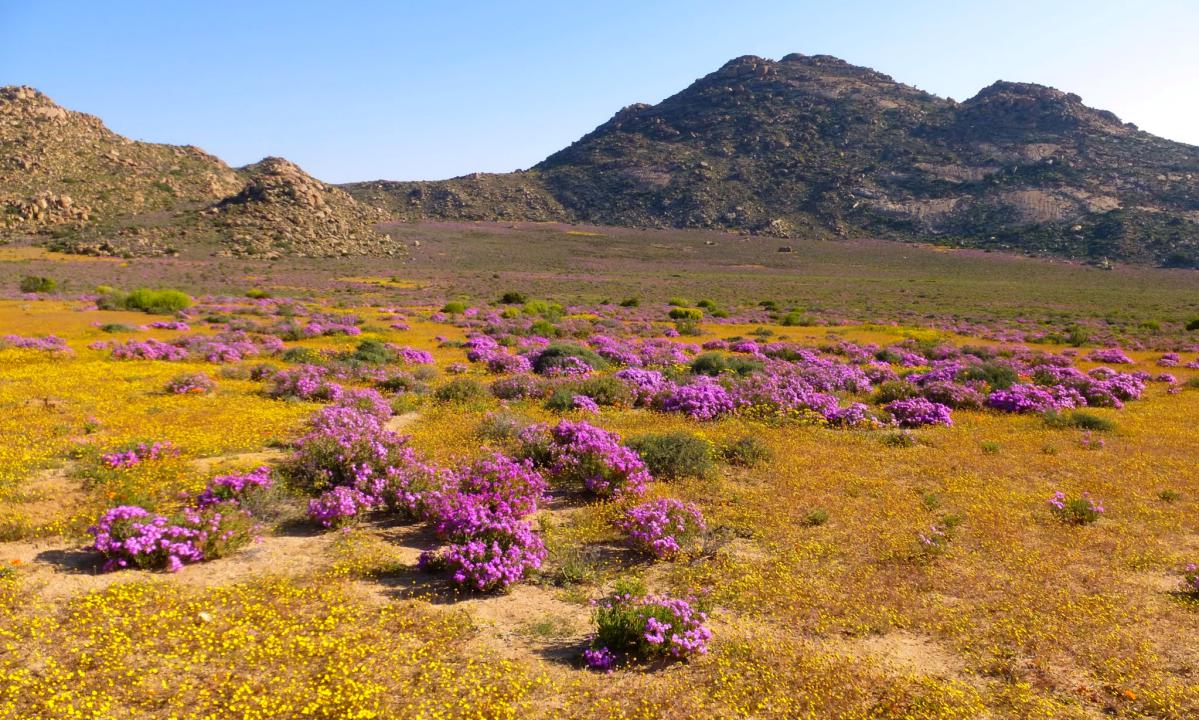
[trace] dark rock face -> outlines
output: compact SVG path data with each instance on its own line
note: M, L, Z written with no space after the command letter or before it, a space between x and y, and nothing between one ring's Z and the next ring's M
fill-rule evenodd
M351 194L401 216L494 219L577 220L618 225L721 228L784 236L864 234L1063 255L1082 259L1199 265L1199 148L1151 136L1107 112L1086 107L1078 96L1035 84L996 82L962 104L932 95L832 57L793 54L776 61L750 56L737 58L658 105L633 105L527 172L422 183L361 183L344 186Z

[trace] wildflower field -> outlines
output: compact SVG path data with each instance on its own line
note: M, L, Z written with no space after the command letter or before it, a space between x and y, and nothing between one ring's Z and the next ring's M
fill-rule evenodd
M1199 704L1199 280L1183 272L1089 268L912 246L801 244L782 258L767 241L720 234L446 224L393 229L416 244L410 260L300 262L167 257L128 264L0 247L0 718L1196 718Z

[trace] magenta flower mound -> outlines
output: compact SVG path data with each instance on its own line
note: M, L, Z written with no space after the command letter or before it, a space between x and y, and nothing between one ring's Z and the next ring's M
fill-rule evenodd
M456 585L481 592L501 590L520 580L529 572L540 568L546 556L546 549L541 539L528 523L512 518L500 518L488 513L481 513L477 522L464 524L453 532L450 543L439 551L425 551L419 558L420 567L429 571L446 570L451 573L451 582Z
M647 555L658 558L672 557L698 542L706 527L702 514L696 505L675 499L658 499L631 508L615 523L617 528L628 534L629 545Z
M1120 348L1108 348L1098 349L1090 353L1087 357L1089 361L1110 364L1133 364L1135 361L1124 353Z
M310 519L326 527L339 527L350 523L358 518L359 514L369 510L377 503L377 499L353 487L341 485L333 488L315 499L308 501L308 515Z
M1039 413L1057 409L1066 409L1087 405L1086 399L1074 389L1062 386L1043 387L1029 384L1014 384L1008 388L992 391L986 401L989 407L1006 412L1019 413Z
M205 394L212 391L216 385L215 381L205 373L189 373L177 376L168 382L166 386L166 391L175 394Z
M616 372L613 376L627 384L634 392L636 397L635 404L640 405L646 405L656 395L669 387L669 383L661 372L653 370L647 370L635 367L629 367Z
M104 571L132 567L177 571L185 565L219 557L249 542L255 527L249 514L232 504L216 504L201 510L186 508L180 517L173 520L162 515L154 515L137 506L119 506L110 509L87 531L93 535L92 549L105 556Z
M583 660L587 667L591 669L606 672L611 672L616 662L616 656L612 651L605 647L598 648L589 648L583 651Z
M654 595L618 594L596 603L595 616L597 631L593 647L627 654L638 659L661 657L681 659L706 653L711 632L706 625L707 615L695 608L687 600Z
M457 473L459 492L473 496L477 503L487 506L492 513L499 517L523 518L535 512L548 487L546 481L529 460L517 461L501 453L497 453L490 457L479 460Z
M249 492L257 490L266 490L274 486L270 468L266 466L261 466L249 473L220 476L211 479L206 488L196 498L194 507L201 508L225 502L237 503Z
M0 348L11 347L57 353L69 353L70 349L64 340L53 335L41 337L29 337L12 334L0 336Z
M561 482L581 484L587 490L601 497L612 497L642 494L651 477L644 463L635 451L620 444L619 435L594 426L584 421L574 422L563 420L548 432L544 424L532 425L521 432L519 437L528 455L546 467L553 478Z
M594 414L600 413L600 406L590 396L578 394L573 396L571 400L571 405L572 409Z
M341 386L326 379L329 371L323 367L312 365L303 365L296 368L281 371L273 377L273 386L269 392L272 397L283 398L296 398L306 400L336 400L343 392Z
M682 413L696 420L711 420L730 413L735 409L734 401L726 389L711 378L703 377L688 385L683 385L661 398L661 406L664 411Z
M133 467L143 462L156 460L166 456L178 454L178 450L169 441L149 443L141 443L129 449L101 455L101 461L111 469L120 469Z
M900 427L909 428L933 425L953 426L950 408L943 404L934 402L922 397L916 397L907 399L896 400L884 406L885 410L890 413Z
M397 355L402 362L409 364L433 364L435 360L430 352L409 347L399 347L395 349Z

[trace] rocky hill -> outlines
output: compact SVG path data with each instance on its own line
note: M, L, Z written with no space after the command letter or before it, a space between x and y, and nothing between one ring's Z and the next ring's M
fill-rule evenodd
M372 227L382 218L379 209L356 202L342 191L314 179L289 162L273 158L238 170L196 148L132 141L109 130L94 116L66 110L35 89L24 87L0 87L0 241L17 237L46 238L58 249L93 254L135 256L212 250L239 255L297 255L390 254L401 250Z
M562 220L654 227L708 227L779 235L872 235L1062 255L1094 261L1119 260L1199 267L1199 148L1155 137L1107 112L1086 107L1078 96L1039 85L997 82L963 103L941 98L832 57L791 54L778 61L749 56L738 58L657 105L631 105L589 134L524 173L476 175L441 182L395 183L377 181L343 186L352 195L402 217Z

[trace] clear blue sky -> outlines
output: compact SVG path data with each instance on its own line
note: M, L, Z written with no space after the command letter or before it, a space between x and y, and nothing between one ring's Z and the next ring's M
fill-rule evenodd
M117 132L142 140L196 144L237 166L281 154L328 182L373 179L434 179L477 171L504 171L528 167L605 121L624 104L660 101L737 55L831 54L881 71L924 90L961 100L997 79L1039 82L1077 93L1087 102L1166 137L1199 145L1199 0L1128 2L1028 0L1001 2L706 2L702 0L659 2L357 2L323 3L242 0L238 2L0 1L0 84L35 85L64 106L98 115Z

